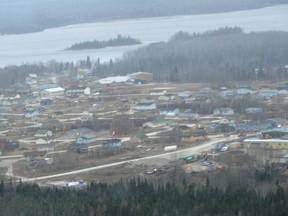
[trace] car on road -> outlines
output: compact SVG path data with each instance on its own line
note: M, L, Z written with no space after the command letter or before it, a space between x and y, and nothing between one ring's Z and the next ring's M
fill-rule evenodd
M153 169L149 169L144 171L144 174L149 175L151 175L156 173L159 171L155 168Z

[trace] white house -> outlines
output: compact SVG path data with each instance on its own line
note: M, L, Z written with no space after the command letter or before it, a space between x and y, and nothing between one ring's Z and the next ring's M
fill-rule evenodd
M91 88L89 87L81 87L77 86L75 87L71 87L67 89L66 90L66 94L70 96L77 95L90 95L91 93Z
M157 96L159 96L167 94L167 91L165 90L152 90L150 93L150 95Z
M171 125L175 125L175 123L171 121L164 119L160 119L152 121L148 122L145 122L143 125L143 127L147 127L154 128L166 126Z
M115 76L113 77L109 77L98 80L99 83L102 84L106 84L119 83L123 83L127 82L131 80L130 76Z
M226 116L222 118L219 120L220 125L221 124L234 124L236 119L237 118L234 118L230 116Z
M36 145L47 144L51 144L52 143L52 139L50 139L38 138L36 141Z
M187 112L183 111L185 112L181 112L178 114L179 118L187 120L198 120L200 117L201 116L197 113L193 113L190 111L191 112Z
M44 89L42 92L43 95L46 95L51 97L64 96L65 89L61 87L55 87L57 88L52 88Z
M279 93L278 91L279 95L288 95L288 90L282 89L283 90L279 90Z
M176 117L179 113L179 108L162 108L164 109L160 109L159 112L160 115L170 117Z
M164 94L166 95L162 95L158 97L158 100L167 101L171 101L175 99L175 96L171 94Z

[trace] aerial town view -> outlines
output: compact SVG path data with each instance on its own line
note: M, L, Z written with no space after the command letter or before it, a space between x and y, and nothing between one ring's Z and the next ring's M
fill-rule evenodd
M288 207L288 129L287 125L288 97L288 48L287 1L268 0L255 3L230 3L220 1L224 8L208 6L212 1L193 3L183 0L158 7L162 0L140 3L118 0L100 1L86 0L87 6L80 5L76 0L69 2L60 0L59 7L53 8L55 0L18 2L0 1L0 11L4 16L11 17L4 9L20 12L9 25L0 19L0 47L0 73L0 215L181 215L287 215ZM46 7L38 21L26 18L35 16L29 9L41 10ZM71 12L60 13L66 5ZM95 2L100 4L99 8L93 9Z

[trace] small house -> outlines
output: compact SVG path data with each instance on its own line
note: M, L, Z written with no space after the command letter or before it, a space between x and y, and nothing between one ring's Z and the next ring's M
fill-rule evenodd
M176 117L179 113L179 108L175 108L171 107L172 108L162 108L159 110L159 114L163 116L170 117Z
M80 137L84 135L93 135L95 132L92 130L88 128L84 127L81 128L73 129L69 131L66 132L65 135L71 138L72 137Z
M164 119L159 119L157 120L156 120L144 123L143 126L143 127L147 127L154 128L167 126L171 125L175 125L175 123L171 121Z
M244 88L240 88L242 89L237 89L236 92L238 95L244 95L255 94L258 92L250 89Z
M150 82L153 81L153 75L152 73L144 72L137 72L130 75L130 76L134 81L134 83L141 84L145 84Z
M80 137L76 139L76 144L90 144L96 142L96 136L91 134L92 135L83 135Z
M145 102L147 103L143 102L139 102L141 103L136 104L135 109L138 111L146 111L155 110L157 107L155 103L153 102Z
M158 97L158 100L165 101L171 101L175 99L175 96L172 94L164 94L166 95L162 95Z
M48 115L49 118L54 118L55 119L60 118L65 114L61 111L56 111Z
M277 89L261 89L258 94L260 95L258 96L269 98L275 96L277 96L279 92Z
M36 141L36 145L47 144L51 144L52 143L52 139L48 138L38 138Z
M66 90L66 94L69 96L86 95L90 95L91 93L91 88L89 87L83 87L75 86L73 87L67 88Z
M198 113L194 113L193 114L192 109L186 109L181 111L180 111L178 115L179 117L180 118L186 120L197 120L201 117L200 116Z
M38 129L34 136L35 137L45 138L50 137L53 135L52 132L53 131L43 129L39 129L39 131Z
M263 109L258 107L252 107L245 109L245 113L255 114L258 115L263 114Z
M221 124L234 124L236 120L236 118L231 116L226 116L222 118L219 120L220 125Z
M37 117L39 113L37 111L33 110L28 110L24 112L23 115L25 118L33 118Z
M167 91L165 90L152 90L151 92L150 90L150 95L157 96L166 95L167 93Z
M101 148L109 148L120 147L122 144L121 139L111 139L103 141L100 145Z
M38 144L36 145L37 149L37 151L47 151L45 152L50 151L54 151L55 147L55 145L51 143L46 143L48 144Z

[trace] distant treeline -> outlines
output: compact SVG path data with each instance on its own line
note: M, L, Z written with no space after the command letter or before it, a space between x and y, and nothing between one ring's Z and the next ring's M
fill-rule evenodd
M43 0L39 1L33 0L26 1L12 0L7 1L0 1L0 34L21 33L39 31L49 28L73 24L111 20L151 17L197 14L206 13L215 13L239 10L254 9L288 2L287 0L228 0L217 0L217 4L214 0L179 0L175 1L159 0L147 0L143 1L127 0L68 0Z
M130 37L131 36L126 36L118 35L117 38L113 39L109 39L108 41L100 41L96 40L92 41L88 41L77 43L66 49L67 50L74 50L91 49L99 49L108 47L119 46L123 46L132 45L141 44L141 41Z
M168 42L163 42L153 43L148 46L140 48L125 55L123 60L119 60L108 65L100 65L95 72L99 76L131 73L137 71L146 71L153 72L156 81L165 82L215 82L236 81L259 80L282 80L288 78L288 71L285 67L288 63L288 32L272 32L244 33L240 27L225 27L217 30L207 32L200 34L190 34L186 32L179 32L172 36Z
M210 216L217 215L226 216L236 215L234 216L247 215L256 216L260 215L265 216L282 216L287 215L288 207L287 193L279 186L274 192L269 192L265 195L262 195L253 190L249 190L245 187L242 188L229 185L224 189L220 189L209 186L209 181L207 181L205 186L197 187L194 184L188 185L184 178L181 189L173 183L156 186L146 181L136 180L134 179L127 182L121 181L113 184L99 183L92 183L87 190L77 190L66 188L41 188L36 184L28 184L20 183L15 187L8 184L0 183L0 215L45 216L55 215L70 216L87 215L116 216L121 215L130 216L160 216L165 215L170 216L203 215Z

